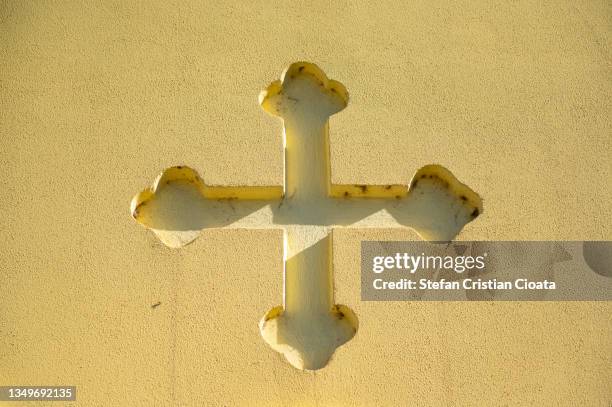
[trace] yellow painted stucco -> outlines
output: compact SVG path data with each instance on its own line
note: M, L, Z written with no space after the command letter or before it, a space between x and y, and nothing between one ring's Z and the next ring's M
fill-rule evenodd
M606 1L336 2L287 5L276 2L217 2L125 1L93 3L0 0L0 240L0 385L76 385L78 406L255 405L274 406L527 405L608 406L612 401L612 323L609 303L496 302L492 303L360 302L359 241L367 239L416 239L410 230L342 230L334 233L333 256L336 302L349 306L359 318L359 333L337 351L329 365L315 373L298 371L264 343L257 324L263 314L282 299L282 231L242 230L205 231L199 239L181 250L169 249L130 217L130 199L165 168L183 164L197 170L206 185L225 187L258 186L278 191L283 185L282 123L261 110L257 94L293 61L313 61L351 93L348 107L330 119L331 182L340 185L407 185L416 170L429 163L441 163L483 197L485 212L461 232L460 240L612 239L612 125L612 8Z

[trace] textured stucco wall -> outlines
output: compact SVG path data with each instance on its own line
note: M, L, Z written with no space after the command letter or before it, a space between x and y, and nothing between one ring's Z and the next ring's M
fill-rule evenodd
M538 1L404 2L344 2L283 5L276 2L201 2L188 5L165 1L91 3L0 1L0 264L0 384L77 384L79 405L372 405L608 405L612 400L612 326L609 303L361 303L359 297L359 240L415 238L411 231L342 231L335 235L334 258L337 302L349 305L361 319L357 337L339 349L328 367L313 374L297 371L263 343L256 324L265 311L282 300L281 233L273 231L211 231L185 249L170 251L129 217L129 200L167 166L183 163L199 170L210 184L282 184L281 124L259 108L256 95L292 61L309 59L346 85L351 95L349 107L331 120L332 169L335 183L406 183L415 170L428 162L442 163L485 198L485 213L463 231L460 239L612 239L611 42L612 10L609 2Z

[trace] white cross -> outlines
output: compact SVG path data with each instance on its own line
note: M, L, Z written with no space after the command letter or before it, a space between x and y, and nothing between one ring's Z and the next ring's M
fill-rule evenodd
M266 342L299 369L317 370L326 365L337 347L350 340L358 329L358 319L348 307L333 303L333 271L330 264L332 228L345 226L362 227L412 227L423 239L435 241L451 241L464 226L482 212L482 201L478 195L459 181L443 166L427 165L415 173L409 187L405 185L331 185L328 125L329 117L347 106L348 95L342 83L328 79L322 70L312 63L298 62L288 67L280 78L259 95L260 105L270 114L281 117L284 123L285 171L284 190L279 187L231 187L207 186L194 169L179 166L167 169L156 179L152 187L134 197L131 206L132 215L140 223L152 231L169 247L181 247L196 239L204 228L284 228L284 288L283 305L272 308L260 321L260 331Z

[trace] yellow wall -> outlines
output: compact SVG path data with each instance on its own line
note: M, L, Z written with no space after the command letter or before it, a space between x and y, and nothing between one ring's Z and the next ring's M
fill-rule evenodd
M346 85L351 96L348 108L330 119L330 136L333 182L339 184L406 184L416 169L433 161L444 165L484 198L485 213L462 232L460 239L612 239L611 74L612 9L607 1L505 2L345 2L287 5L274 2L217 2L185 4L163 1L93 3L0 1L0 243L0 384L77 385L79 406L230 405L604 405L612 402L612 326L609 303L364 303L359 296L359 239L413 239L412 231L344 230L334 235L336 302L349 305L360 318L357 337L339 349L328 367L314 373L299 372L263 343L257 321L282 295L282 237L280 231L212 230L182 250L169 250L129 216L129 200L164 168L181 163L197 169L208 185L283 185L281 122L261 111L256 95L291 62L310 59Z

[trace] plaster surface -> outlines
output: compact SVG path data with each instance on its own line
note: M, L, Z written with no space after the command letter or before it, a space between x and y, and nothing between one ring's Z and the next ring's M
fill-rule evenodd
M283 186L281 123L260 110L256 93L292 61L315 61L330 77L340 79L352 93L349 106L330 120L331 170L334 184L407 184L413 172L429 162L441 163L483 197L486 212L462 231L459 240L612 239L611 111L611 6L605 1L578 3L558 0L544 4L533 1L433 5L429 2L323 3L285 7L272 2L181 4L170 2L107 2L85 6L60 2L0 2L0 212L0 279L4 287L0 300L0 384L69 384L78 386L78 405L475 405L608 405L612 399L612 323L609 303L369 303L359 301L359 239L417 239L408 230L348 230L333 234L335 302L350 305L359 318L359 331L322 370L310 374L295 370L261 340L257 322L282 293L282 233L274 230L214 230L179 251L167 248L132 220L127 209L130 198L164 168L181 163L197 169L209 186Z

